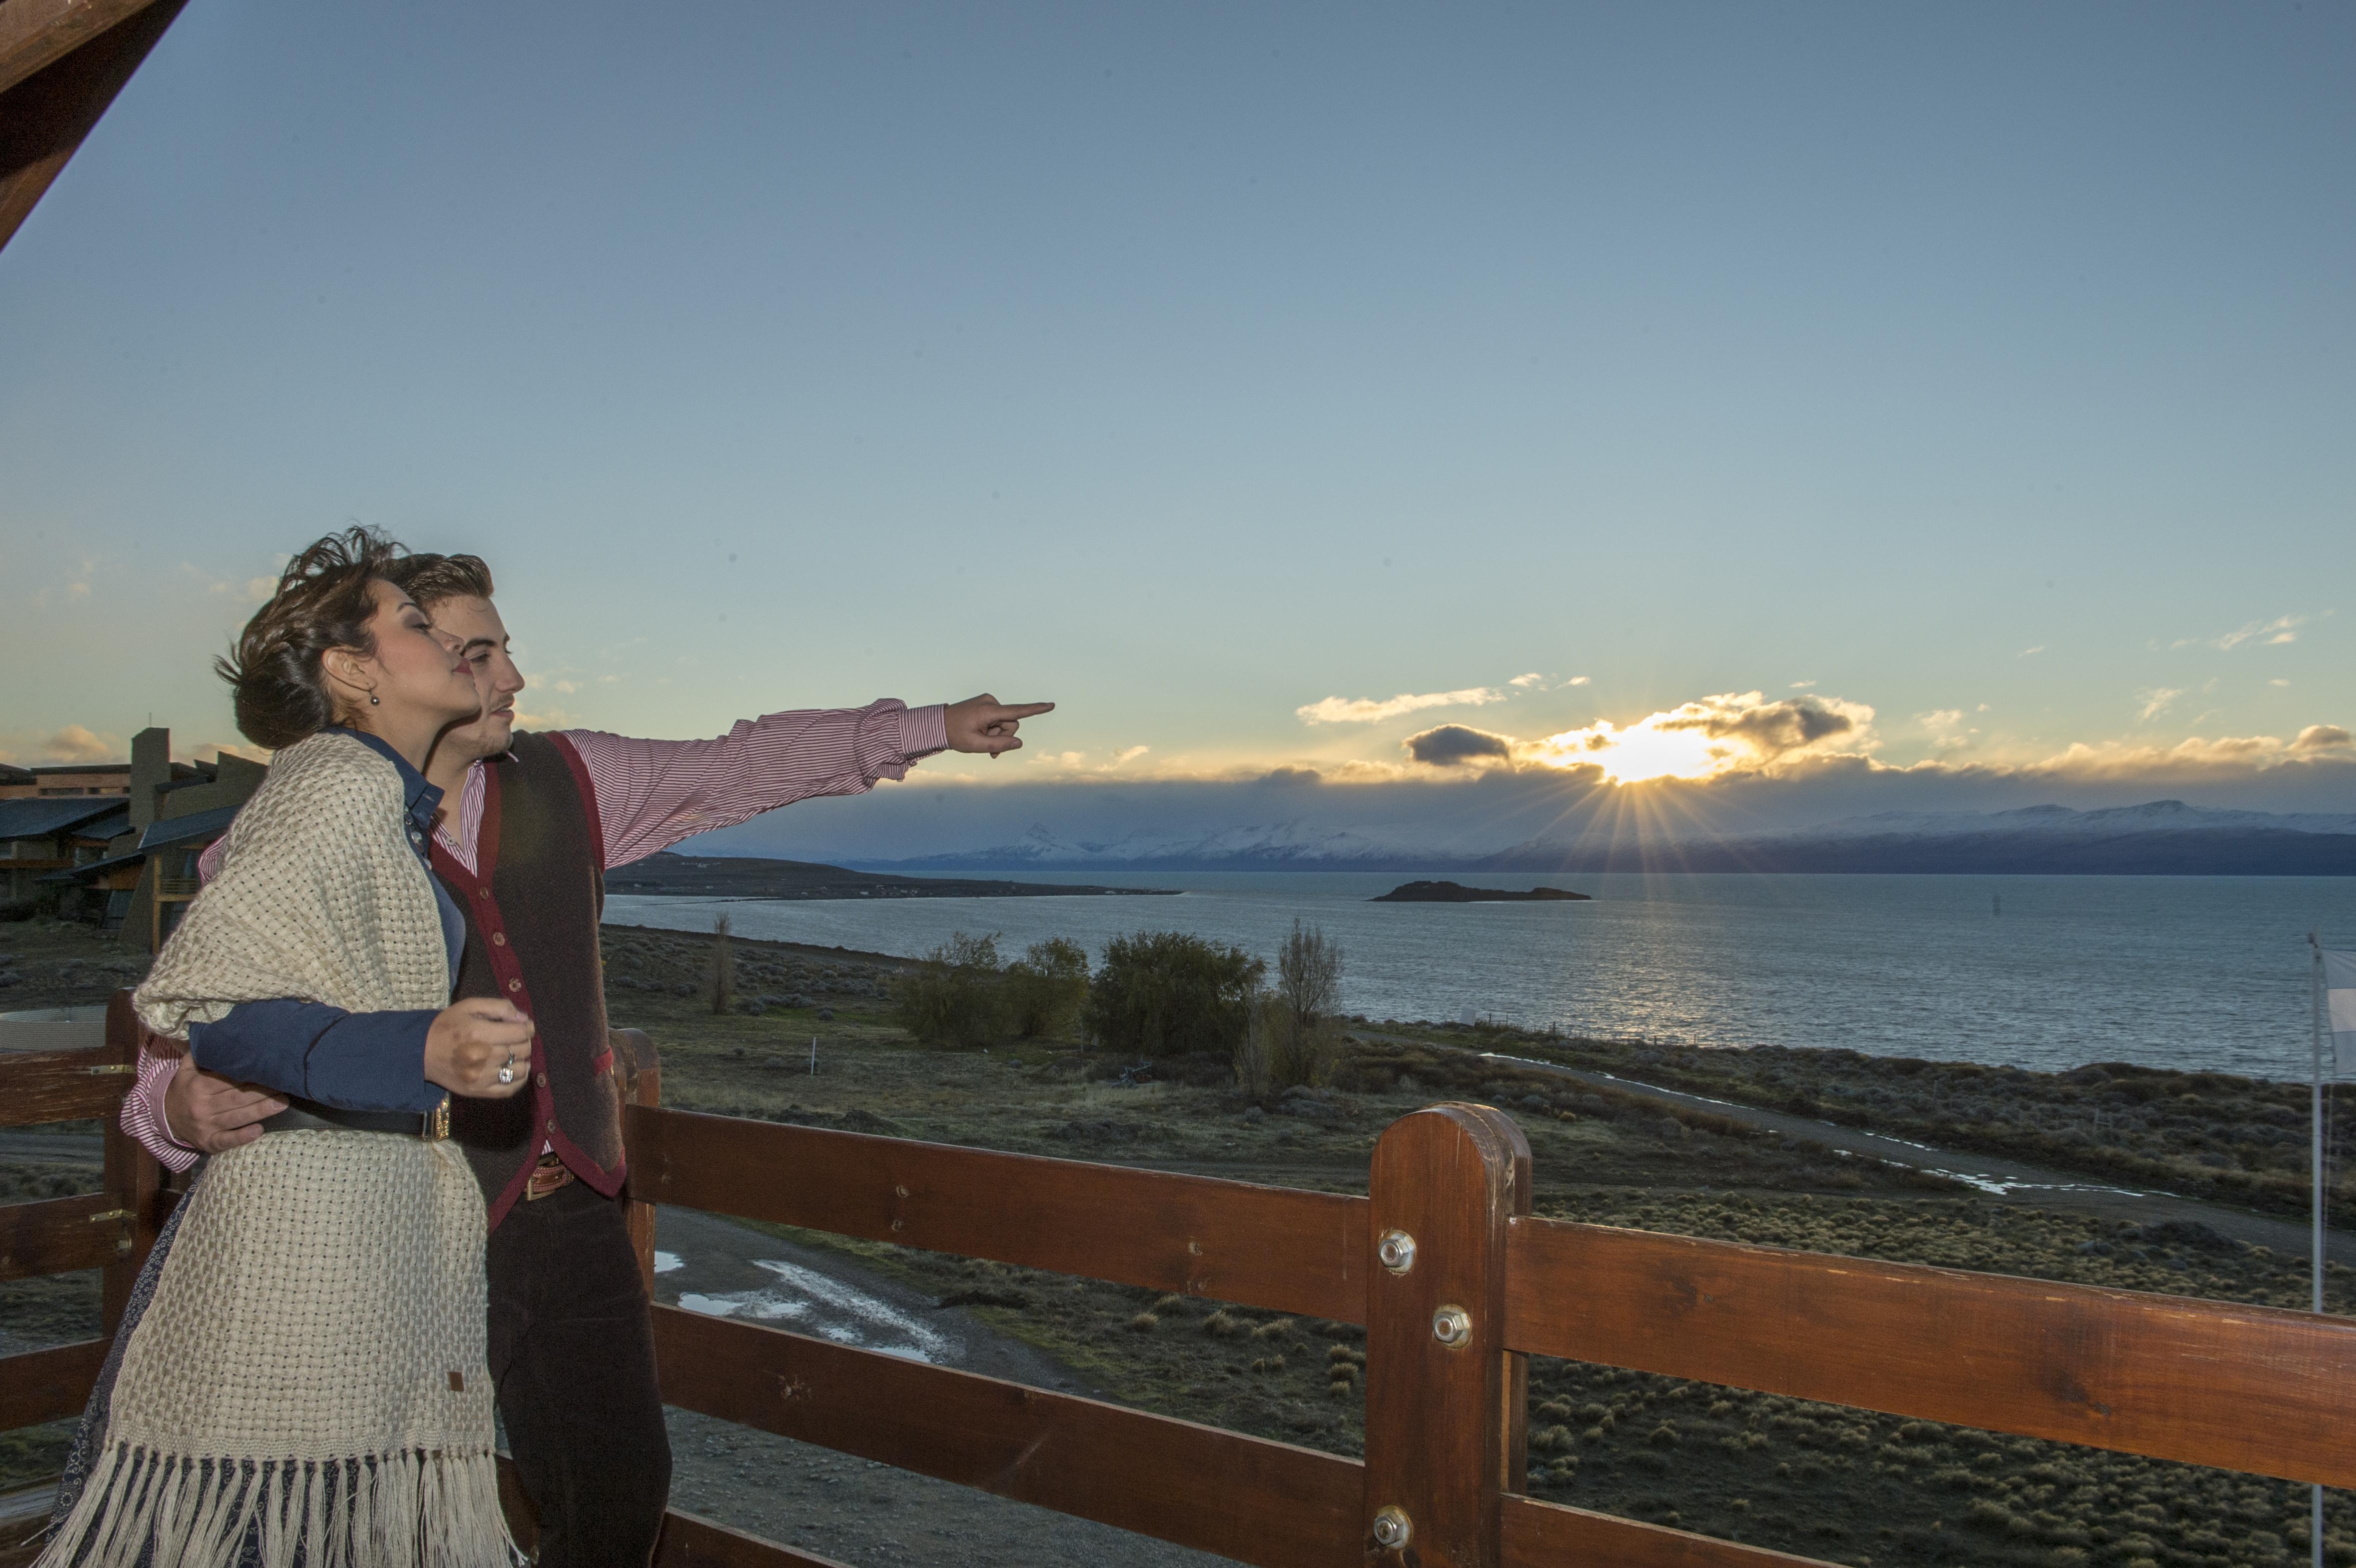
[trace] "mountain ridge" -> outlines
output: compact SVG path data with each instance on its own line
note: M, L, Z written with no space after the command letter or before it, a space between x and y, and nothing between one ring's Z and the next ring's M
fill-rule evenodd
M1416 832L1334 828L1294 821L1233 825L1205 832L1161 832L1141 829L1105 839L1066 840L1039 822L1010 844L904 859L856 861L862 867L916 873L1106 868L1144 871L1594 872L1635 871L1885 874L2233 875L2356 875L2356 813L2283 813L2199 807L2176 799L2084 810L2051 803L1992 812L1882 812L1793 828L1726 834L1540 837L1486 850Z

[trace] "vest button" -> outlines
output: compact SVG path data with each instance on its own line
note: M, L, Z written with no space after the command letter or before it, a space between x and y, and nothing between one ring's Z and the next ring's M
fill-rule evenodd
M549 1078L547 1072L543 1071L536 1074L536 1080L539 1087L545 1088L549 1086Z
M554 1133L560 1130L557 1119L552 1118L545 1122L545 1130L551 1133Z
M505 946L507 942L504 933L494 931L490 939L493 944L498 946Z
M510 980L508 983L508 989L512 993L519 993L522 987L522 983L519 978Z

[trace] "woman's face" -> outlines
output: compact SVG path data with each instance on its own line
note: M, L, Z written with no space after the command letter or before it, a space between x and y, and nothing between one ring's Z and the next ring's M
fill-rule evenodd
M369 625L375 647L373 657L357 662L361 721L372 731L420 722L437 727L477 714L481 703L471 667L461 654L455 639L435 629L426 616L406 595L389 582L379 578L369 585L377 607Z

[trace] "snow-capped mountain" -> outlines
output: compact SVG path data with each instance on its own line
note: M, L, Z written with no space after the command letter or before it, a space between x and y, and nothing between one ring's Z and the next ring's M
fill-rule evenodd
M1733 835L1639 836L1589 831L1574 837L1533 839L1502 847L1419 829L1336 828L1297 820L1176 832L1142 828L1105 839L1066 837L1039 823L1013 842L977 850L901 860L854 862L866 868L923 873L1091 867L1141 870L1601 871L1925 872L2233 875L2356 875L2356 813L2282 813L2201 808L2173 800L2087 811L2050 804L1995 812L1883 812L1800 828Z

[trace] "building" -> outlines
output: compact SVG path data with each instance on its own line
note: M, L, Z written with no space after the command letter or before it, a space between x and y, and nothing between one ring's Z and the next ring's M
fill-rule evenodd
M60 798L99 796L127 797L131 765L126 762L46 766L28 768L0 765L0 800L22 798ZM194 773L197 766L179 764L175 767Z
M222 833L267 774L267 767L225 752L212 764L171 762L169 729L152 727L134 736L131 761L118 766L124 790L117 800L49 798L0 802L0 809L95 807L113 816L92 814L83 831L107 826L112 835L83 858L52 861L35 883L57 897L59 913L65 918L92 919L107 930L134 932L152 950L160 945L198 888L197 859Z
M112 843L128 831L128 809L121 798L84 797L46 799L32 797L0 800L0 906L13 908L28 904L41 895L40 882L54 874L92 865L105 858Z

